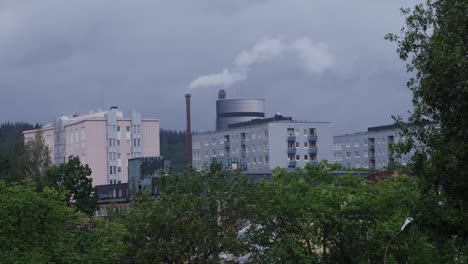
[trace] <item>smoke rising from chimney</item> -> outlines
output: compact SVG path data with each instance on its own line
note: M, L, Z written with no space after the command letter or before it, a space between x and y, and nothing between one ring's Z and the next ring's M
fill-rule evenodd
M323 43L315 43L309 38L305 37L286 43L280 38L265 38L256 43L250 50L246 50L239 53L234 60L232 69L225 69L220 72L199 76L192 81L189 86L190 90L207 87L217 87L226 89L237 83L241 82L247 79L249 70L254 65L269 62L285 53L293 53L303 69L310 74L320 75L327 70L334 66L336 60L334 56L329 50L328 46Z

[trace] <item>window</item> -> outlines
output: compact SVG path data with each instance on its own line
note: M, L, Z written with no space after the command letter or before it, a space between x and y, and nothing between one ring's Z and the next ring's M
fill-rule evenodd
M141 143L140 139L137 139L137 144L138 142L137 146L140 147L141 146L140 143Z
M308 160L308 155L304 155L304 160Z
M112 147L112 139L107 140L109 141L109 147Z
M222 138L219 139L219 144L224 144L224 139Z
M364 168L368 168L368 162L366 160L364 163Z
M355 147L359 147L359 141L355 141L354 146Z
M287 131L288 135L290 136L294 136L294 129L292 128L288 128Z
M265 156L265 164L269 164L269 156Z
M254 140L256 136L256 134L254 133L252 133L252 140Z
M268 132L266 129L264 132L264 139L268 139Z
M300 143L299 142L295 142L295 147L298 148L300 147Z
M300 159L300 155L296 155L296 160L299 161Z
M356 158L360 157L359 151L355 151L355 156Z
M252 163L255 164L256 164L256 160L257 162L256 157L253 157L253 159Z
M113 174L112 170L112 166L109 166L109 174L113 175L111 174Z
M250 146L246 146L246 152L250 152Z
M364 157L368 157L368 151L364 151Z
M262 163L263 161L262 160L262 156L259 156L258 159L258 163Z
M358 162L355 163L355 168L360 168L360 163Z
M268 143L264 143L264 150L266 153L269 149L269 147Z
M212 145L215 145L216 143L216 138L212 138Z
M346 148L350 148L350 143L348 142L346 142Z
M251 148L252 152L255 152L256 150L256 146L254 145L253 144Z
M120 146L120 140L117 140L117 146Z
M117 126L117 132L120 132L121 131L121 127L119 126Z
M309 128L309 133L310 135L314 135L315 137L316 133L316 129L315 128L311 128L310 130Z
M121 153L118 153L117 156L118 159L121 159Z
M346 152L346 158L351 158L351 152Z
M126 144L129 145L131 144L131 140L129 138L127 141L126 139Z
M304 129L304 136L307 136L308 134L308 130L306 129Z
M121 167L119 165L118 169L118 172L121 172Z
M308 148L309 147L308 142L304 142L304 148Z
M126 126L126 131L129 132L130 132L130 126Z
M209 152L207 151L205 151L205 157L209 157Z
M213 157L216 156L216 150L214 150L213 149L212 154Z

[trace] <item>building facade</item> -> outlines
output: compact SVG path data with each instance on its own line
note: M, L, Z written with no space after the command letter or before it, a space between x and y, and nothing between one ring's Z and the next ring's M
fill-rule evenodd
M102 111L80 116L59 116L53 123L49 124L38 130L23 131L25 141L34 139L39 131L49 149L54 164L59 164L65 161L70 156L77 156L83 164L88 164L92 171L93 186L98 185L126 183L128 179L128 159L146 156L160 156L159 128L161 122L157 119L142 119L141 114L133 111L130 117L125 118L122 112L113 106L109 111Z
M239 168L239 164L246 164L246 171L258 171L271 170L277 167L286 168L304 167L308 163L316 163L322 160L332 161L333 125L329 122L317 122L295 121L288 117L277 115L271 118L255 119L245 122L229 124L227 129L195 134L193 136L193 158L192 163L195 169L202 169L204 165L208 164L214 159L221 162L231 161L234 169Z
M390 146L394 143L402 142L401 130L395 125L388 125L386 126L369 127L367 132L362 132L351 134L340 135L333 138L333 160L346 168L380 169L384 169L391 162L397 162L405 166L410 160L414 153L413 151L398 158L394 155Z

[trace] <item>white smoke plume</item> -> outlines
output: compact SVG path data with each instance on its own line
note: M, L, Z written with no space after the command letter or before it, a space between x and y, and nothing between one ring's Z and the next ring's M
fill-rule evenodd
M221 72L200 76L193 80L189 86L191 90L204 87L217 87L228 88L234 84L243 81L247 79L249 70L252 65L271 61L275 58L280 56L289 51L295 53L298 60L303 68L309 73L319 75L334 65L335 59L329 50L327 45L323 43L314 43L310 38L304 38L298 39L290 43L285 43L281 38L269 38L261 40L253 46L250 50L244 51L237 55L233 63L232 69L225 69Z

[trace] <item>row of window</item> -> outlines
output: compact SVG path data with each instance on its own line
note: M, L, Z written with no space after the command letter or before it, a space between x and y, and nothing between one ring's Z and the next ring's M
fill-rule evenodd
M108 153L109 159L111 161L116 161L121 159L121 153L111 152Z
M300 131L299 129L289 128L287 130L288 135L291 136L300 136ZM309 129L304 129L303 132L303 136L316 135L316 130L315 128L311 128Z
M296 141L295 143L291 142L288 143L288 148L291 149L296 148L300 148L301 143ZM304 142L303 143L303 148L316 148L316 146L315 142L311 142L310 145L308 141Z
M110 133L121 132L121 126L112 125L108 125L108 130ZM136 133L140 133L141 129L141 125L133 125L132 128L135 134ZM126 126L126 132L130 132L130 126Z
M116 175L116 174L121 172L121 167L119 166L109 166L109 174L112 175Z
M315 161L317 160L317 156L316 155L312 155L306 154L307 155L303 155L303 160L306 161ZM301 161L301 155L288 155L288 161Z
M231 141L233 142L240 141L240 140L244 141L259 139L268 139L268 131L266 130L262 132L254 132L250 134L248 133L244 133L233 135L231 136L227 135L218 139L217 137L212 137L211 139L211 144L216 145L219 141L219 144L223 144ZM201 146L201 141L195 140L193 143L193 148L200 148ZM204 145L207 146L210 144L210 140L208 139L204 139Z
M108 139L108 145L109 147L113 147L120 146L121 142L120 140L116 139ZM137 138L139 139L133 139L133 147L140 147L141 145L141 139ZM126 140L127 145L130 145L131 140Z
M246 159L247 165L253 164L269 164L269 156L267 155L263 157L261 156L249 158Z

